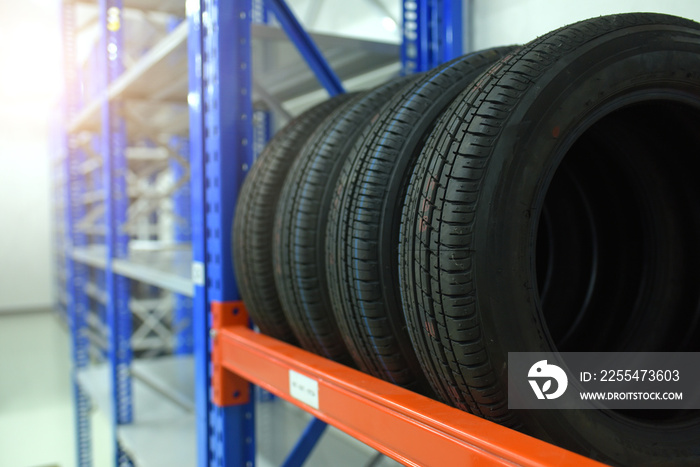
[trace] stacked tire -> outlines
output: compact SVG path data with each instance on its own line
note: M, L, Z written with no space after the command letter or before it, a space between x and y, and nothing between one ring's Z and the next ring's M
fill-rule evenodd
M242 295L260 331L499 423L513 427L594 458L621 465L700 465L700 415L697 411L509 410L507 402L507 352L544 351L697 351L700 347L700 241L700 115L700 25L687 20L658 14L623 14L591 19L556 30L521 47L494 48L462 57L422 75L400 78L366 92L333 98L296 118L274 137L246 178L233 224L234 262Z

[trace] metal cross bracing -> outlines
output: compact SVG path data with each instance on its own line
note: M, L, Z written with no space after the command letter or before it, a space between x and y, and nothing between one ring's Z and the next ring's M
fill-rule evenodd
M189 243L189 237L182 234L183 229L189 230L189 192L188 188L189 164L179 152L187 148L186 144L170 142L170 151L162 147L143 147L133 146L126 149L127 169L126 182L130 203L127 213L127 221L122 224L121 229L130 235L130 253L134 254L141 250L172 249ZM133 315L134 332L131 336L132 351L138 356L150 356L163 354L173 351L175 336L186 342L191 331L185 323L190 320L191 298L180 296L175 302L170 294L155 290L147 299L148 306L143 306L141 301L132 298L129 307ZM89 236L90 244L103 244L106 231L105 217L107 192L102 185L103 176L102 169L103 165L98 138L88 133L81 133L77 139L83 158L78 172L84 178L85 189L81 197L85 206L85 213L75 226L77 230ZM102 276L101 282L93 280L86 285L86 292L92 300L90 309L96 311L89 323L92 346L91 354L97 356L106 349L106 337L105 314L99 311L107 303L104 291L104 271L91 269L91 277ZM170 319L174 308L178 309L179 315ZM176 152L177 157L170 157L170 152Z
M129 308L132 314L132 318L135 322L131 339L132 352L137 353L143 358L156 357L172 351L173 345L173 334L169 324L172 313L174 302L172 294L164 293L159 290L150 290L146 292L148 298L129 298Z

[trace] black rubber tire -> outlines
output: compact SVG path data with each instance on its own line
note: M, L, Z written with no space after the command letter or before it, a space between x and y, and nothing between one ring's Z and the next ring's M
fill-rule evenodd
M402 77L393 80L353 99L331 114L309 139L291 169L282 189L275 221L275 239L273 245L273 261L277 288L286 318L300 345L305 349L331 359L347 364L352 362L332 312L325 272L326 255L324 247L327 221L332 195L341 167L355 140L362 130L371 123L372 117L407 83L418 77Z
M397 246L401 208L411 168L434 122L457 94L471 83L479 74L504 55L511 48L499 48L471 54L454 60L426 73L421 79L402 89L380 113L373 117L373 125L364 129L342 168L329 215L327 239L328 281L335 315L349 350L359 368L375 376L422 393L429 393L429 388L415 355L405 325L398 288L398 267Z
M293 119L273 137L254 163L241 188L232 227L232 251L235 274L241 296L246 305L250 317L263 334L291 343L297 343L284 316L275 286L273 274L272 249L274 218L281 187L294 160L309 137L316 128L332 112L355 95L342 94L316 105Z
M416 163L404 206L399 256L402 300L411 336L425 371L433 375L434 390L460 408L513 427L523 423L525 431L594 458L625 465L700 465L700 416L697 411L649 414L642 411L556 410L509 411L506 400L508 351L699 350L697 272L700 268L700 194L693 176L700 170L700 43L700 25L687 20L656 14L627 14L596 18L568 26L538 38L484 73L477 86L460 95L441 118ZM541 295L553 275L558 282L555 289L570 287L573 293L559 294L544 305ZM579 293L580 280L590 281L591 294ZM593 267L583 260L594 256L602 263ZM565 313L568 320L563 326L556 313Z

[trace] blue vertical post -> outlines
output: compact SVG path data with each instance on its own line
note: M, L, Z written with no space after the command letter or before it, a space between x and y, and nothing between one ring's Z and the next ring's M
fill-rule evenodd
M107 304L100 302L97 308L97 314L101 328L100 329L101 332L105 330L107 323ZM98 290L104 298L105 294L105 270L97 270L96 277L96 283ZM100 358L104 361L108 361L109 357L109 348L100 348ZM100 334L102 337L107 338L108 336Z
M91 431L89 414L90 408L90 400L77 382L77 373L89 364L88 353L87 321L88 301L83 289L88 275L87 267L74 261L71 256L72 248L85 245L85 235L76 232L75 225L84 214L84 208L80 195L84 190L78 168L80 163L75 135L66 135L66 154L62 168L64 172L64 228L66 255L67 314L71 335L71 350L73 363L72 380L74 398L76 433L76 454L77 462L80 467L91 467ZM65 83L64 117L66 122L70 122L78 113L80 98L78 77L76 72L75 7L72 3L63 2L61 12L63 49L63 68Z
M105 273L105 285L108 301L106 308L113 407L113 419L115 432L119 425L132 423L132 388L130 370L132 355L130 339L132 330L129 302L129 279L112 272L112 259L125 258L128 253L128 237L122 230L128 206L128 197L126 187L126 176L127 166L125 154L126 146L125 124L120 112L121 102L106 99L106 91L109 86L124 70L122 59L123 39L122 41L123 13L121 0L100 0L99 4L103 66L102 144L104 185L106 192L106 233L105 240L107 253ZM128 458L117 443L115 447L117 466L129 465Z
M174 294L174 304L172 324L174 335L174 347L173 352L178 355L188 355L193 353L192 324L192 309L193 301L191 297L180 294ZM174 238L177 243L191 243L192 239L191 228L191 178L173 194L173 211L175 215ZM171 143L185 160L189 161L190 157L189 140L179 137L174 137ZM174 179L179 180L186 175L185 169L178 161L170 161L170 167Z
M258 24L268 24L270 20L270 16L269 11L265 4L265 0L252 0L252 22Z
M84 206L79 194L84 191L84 185L77 169L81 159L76 156L78 152L69 141L69 150L65 165L65 177L67 185L65 201L66 205L65 217L65 223L68 251L66 261L67 306L69 323L71 332L73 368L73 387L76 413L77 445L77 453L78 465L82 467L92 465L91 454L90 403L88 396L79 385L77 381L77 372L87 367L89 363L89 345L87 317L89 312L89 300L85 292L85 286L88 281L88 267L73 260L70 256L70 252L73 248L85 246L86 242L85 235L77 232L75 227L78 220L84 216Z
M431 40L435 37L430 33L434 33L433 24L436 19L434 13L433 5L438 0L417 0L417 18L418 30L418 54L417 58L418 64L418 71L422 72L431 69L434 61L434 50L435 41Z
M190 159L191 187L191 209L192 261L192 276L194 288L193 312L194 382L196 416L197 466L206 467L210 466L209 427L211 404L209 398L210 375L209 364L209 340L207 316L208 306L205 278L206 242L204 224L205 203L204 198L204 180L203 85L203 61L202 50L203 46L202 13L201 2L186 2L188 26L188 88Z
M253 127L253 150L254 158L256 158L265 147L272 135L273 117L272 112L268 110L254 110Z
M201 63L201 76L190 74L191 156L193 184L193 242L194 252L193 275L195 282L195 357L196 399L198 418L198 462L200 466L252 466L255 458L253 399L248 404L217 408L210 400L210 361L211 343L208 334L211 323L209 304L213 301L230 302L240 298L233 274L231 254L231 224L238 191L253 158L250 43L251 0L200 0L200 12L188 11L191 38L202 37L198 45L190 41L190 63ZM206 228L201 232L198 224Z
M439 44L436 56L437 60L433 66L437 66L442 63L449 61L462 55L463 53L463 4L462 0L439 0L437 13L438 17L437 43Z
M403 18L402 27L402 35L401 58L404 75L423 72L430 69L433 55L431 37L431 11L430 4L432 0L403 0L402 5L402 14Z
M412 0L402 0L402 40L401 51L402 73L406 75L420 72L425 70L424 58L429 52L422 47L421 36L426 33L420 29L418 20L419 8L419 2Z
M462 0L403 0L402 4L403 16L403 38L401 50L401 58L403 66L403 73L408 74L426 71L461 55L463 42L462 29Z

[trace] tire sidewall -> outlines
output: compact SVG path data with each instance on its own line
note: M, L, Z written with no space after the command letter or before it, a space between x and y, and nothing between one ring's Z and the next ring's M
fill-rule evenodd
M475 243L476 287L484 335L493 336L486 344L494 369L507 369L508 351L553 351L555 347L544 325L534 278L534 254L539 216L547 188L566 151L588 126L615 108L632 102L643 94L656 93L660 98L666 91L683 92L700 96L700 47L676 40L684 31L670 33L663 27L644 26L607 35L578 48L544 72L513 107L495 144L482 185L476 213ZM678 457L697 461L700 450L700 423L676 430L662 430L651 425L633 424L608 412L595 410L541 410L520 413L523 422L532 433L552 440L566 447L597 457L594 445L608 458L627 464L656 460L668 462ZM508 381L504 370L500 380Z

